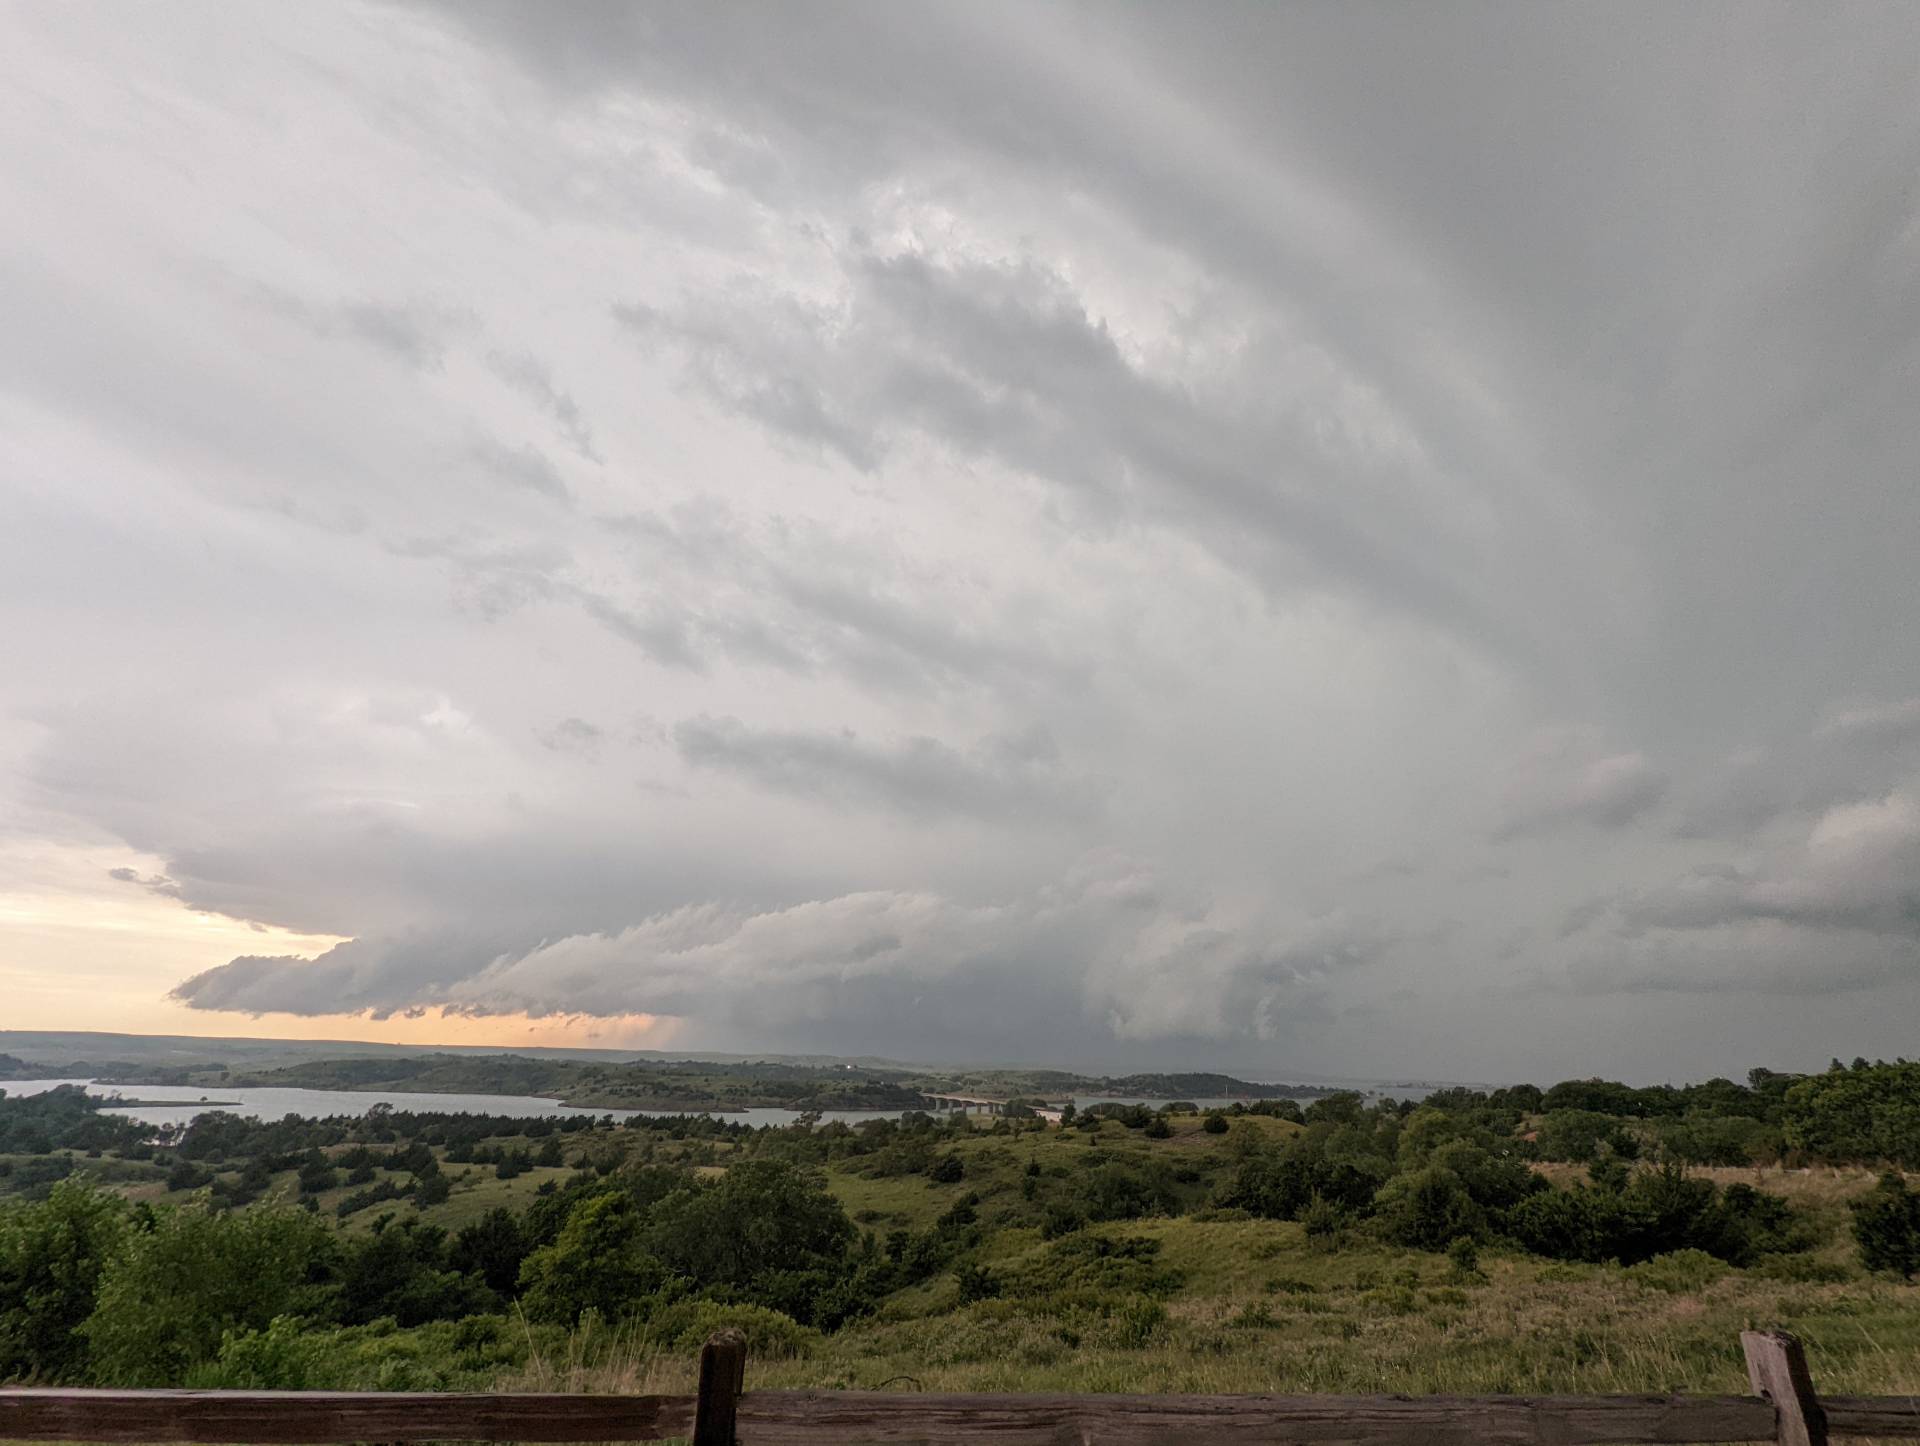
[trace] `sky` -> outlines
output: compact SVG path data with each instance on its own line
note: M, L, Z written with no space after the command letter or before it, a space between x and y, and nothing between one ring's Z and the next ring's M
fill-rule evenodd
M875 1054L902 1059L1454 1079L1681 1078L1911 1052L1920 980L1920 9L1907 5L826 4L137 6L23 0L0 17L0 986L6 1027Z

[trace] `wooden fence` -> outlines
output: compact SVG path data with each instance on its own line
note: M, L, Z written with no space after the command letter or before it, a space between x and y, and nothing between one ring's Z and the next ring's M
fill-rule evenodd
M703 1348L696 1396L0 1389L0 1441L335 1443L449 1441L582 1442L690 1438L695 1446L835 1446L850 1442L1003 1443L1007 1446L1218 1446L1222 1443L1350 1443L1354 1446L1579 1446L1776 1441L1782 1446L1824 1446L1830 1437L1920 1438L1920 1397L1816 1397L1800 1344L1782 1332L1748 1332L1742 1338L1754 1395L1737 1397L1621 1396L1360 1397L1220 1395L892 1394L850 1391L744 1391L745 1344L725 1333Z

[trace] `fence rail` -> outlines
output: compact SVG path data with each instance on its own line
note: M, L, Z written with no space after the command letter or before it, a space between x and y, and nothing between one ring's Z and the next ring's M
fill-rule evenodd
M692 1396L0 1389L0 1441L327 1443L449 1441L582 1442L691 1438L696 1446L817 1446L854 1442L918 1442L936 1446L1092 1446L1217 1446L1221 1443L1349 1443L1353 1446L1655 1446L1659 1443L1777 1441L1782 1446L1824 1446L1829 1437L1920 1438L1920 1397L1816 1397L1799 1343L1780 1332L1750 1332L1742 1336L1755 1395L1736 1397L1642 1396L1294 1396L1227 1395L891 1394L848 1391L743 1391L745 1351L737 1337L717 1337L702 1352L699 1394Z

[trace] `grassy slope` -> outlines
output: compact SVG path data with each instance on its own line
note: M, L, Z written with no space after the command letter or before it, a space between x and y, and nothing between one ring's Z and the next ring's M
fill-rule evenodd
M963 1182L936 1186L920 1175L875 1179L858 1174L859 1161L829 1171L829 1186L866 1230L924 1229L966 1193L979 1194L983 1259L1004 1283L1003 1297L960 1307L954 1282L945 1275L891 1297L877 1316L819 1341L800 1359L754 1361L749 1378L757 1385L873 1388L886 1381L933 1390L1480 1392L1744 1391L1738 1331L1752 1325L1784 1325L1807 1341L1817 1385L1830 1392L1920 1392L1920 1288L1860 1276L1844 1232L1844 1200L1872 1183L1869 1171L1704 1171L1726 1183L1739 1178L1785 1195L1812 1213L1828 1237L1816 1258L1850 1273L1841 1283L1797 1284L1729 1270L1710 1280L1661 1282L1648 1269L1556 1265L1531 1256L1485 1251L1479 1278L1455 1279L1445 1258L1354 1242L1331 1254L1308 1243L1298 1224L1252 1220L1154 1219L1093 1227L1110 1237L1147 1236L1163 1243L1155 1263L1183 1275L1158 1316L1145 1300L1066 1290L1021 1295L1021 1277L1053 1249L1032 1228L991 1228L1022 1190L1031 1161L1053 1182L1100 1158L1149 1158L1216 1171L1230 1167L1237 1136L1206 1136L1190 1118L1159 1142L1109 1122L1094 1140L1075 1130L1007 1137L981 1132L954 1147L967 1165ZM539 1351L523 1365L487 1368L486 1379L504 1388L685 1389L693 1360L684 1348L663 1353L617 1331ZM454 1229L499 1203L523 1210L543 1182L569 1172L537 1169L503 1182L487 1167L446 1165L455 1193L426 1217ZM569 1140L566 1152L640 1149L645 1138L617 1130ZM366 1230L381 1213L414 1214L407 1202L386 1202L349 1218L343 1229ZM1277 1120L1244 1119L1235 1131L1281 1134L1295 1128ZM151 1184L127 1188L145 1199L180 1199ZM371 1357L418 1342L365 1343ZM268 1193L294 1198L291 1173ZM327 1219L345 1187L321 1197ZM1205 1181L1181 1187L1197 1200Z
M930 1390L1565 1392L1746 1390L1738 1331L1761 1323L1795 1329L1807 1342L1817 1382L1829 1392L1906 1392L1920 1389L1920 1288L1855 1277L1837 1284L1793 1284L1734 1270L1695 1287L1662 1290L1647 1270L1559 1265L1522 1254L1486 1252L1478 1279L1456 1279L1444 1257L1353 1242L1333 1254L1313 1247L1295 1223L1182 1217L1095 1226L1108 1236L1148 1236L1163 1242L1158 1263L1180 1270L1185 1282L1166 1302L1167 1319L1135 1346L1127 1322L1085 1314L1059 1299L1008 1297L963 1307L945 1278L895 1296L877 1318L827 1339L808 1360L760 1363L754 1377L764 1384L870 1387L894 1375L909 1374ZM1028 1157L1047 1167L1101 1151L1168 1158L1233 1150L1233 1137L1206 1136L1189 1120L1173 1139L1155 1142L1108 1124L1095 1148L1075 1131L963 1145L970 1178L957 1185L933 1186L918 1177L872 1181L833 1171L833 1187L851 1211L881 1210L920 1229L969 1189L982 1194L982 1219L991 1220L995 1192L1016 1188ZM1703 1171L1784 1194L1812 1213L1830 1239L1817 1258L1850 1267L1854 1256L1843 1234L1844 1200L1873 1183L1870 1171ZM990 1235L983 1258L1009 1282L1048 1249L1031 1229ZM1285 1122L1256 1119L1236 1126L1286 1132Z

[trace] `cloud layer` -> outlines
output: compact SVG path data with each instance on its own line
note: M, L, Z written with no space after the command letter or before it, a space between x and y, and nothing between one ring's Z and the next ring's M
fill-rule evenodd
M225 1028L253 1015L664 1016L685 1045L1470 1078L1580 1068L1675 1076L1899 1050L1920 994L1919 412L1909 404L1920 341L1920 108L1913 10L1380 11L1227 5L1207 20L1154 5L708 7L459 3L318 11L35 7L0 18L17 81L1 99L0 593L14 655L0 680L0 843L10 856L81 860L141 904L346 943L297 955L225 953L143 985ZM48 964L14 950L0 970L44 980Z

